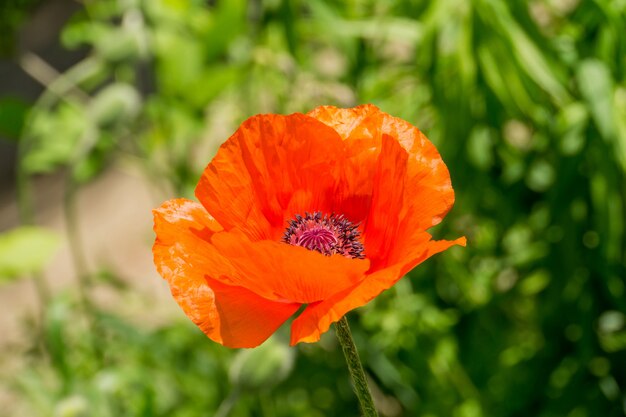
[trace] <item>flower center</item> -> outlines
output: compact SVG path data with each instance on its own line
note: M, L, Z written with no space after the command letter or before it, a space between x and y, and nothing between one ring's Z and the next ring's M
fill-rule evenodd
M348 258L355 258L362 259L365 257L363 244L359 241L360 234L357 226L348 220L342 215L324 215L320 212L305 213L306 216L296 215L294 219L289 222L289 225L285 231L282 241L295 246L301 246L310 250L314 250L328 256L336 254L340 254Z

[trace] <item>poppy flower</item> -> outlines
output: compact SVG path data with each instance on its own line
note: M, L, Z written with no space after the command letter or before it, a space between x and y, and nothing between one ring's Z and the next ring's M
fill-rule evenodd
M321 106L306 114L277 115L269 114L252 116L225 142L203 172L195 191L198 202L186 199L171 199L154 211L155 242L153 252L156 269L168 282L173 296L190 319L212 340L229 347L256 347L264 341L303 306L302 312L291 324L291 344L314 342L349 311L367 303L427 258L454 245L465 245L465 237L451 241L434 240L426 230L439 223L453 205L454 195L448 170L434 146L418 129L405 121L388 115L371 104L349 109Z

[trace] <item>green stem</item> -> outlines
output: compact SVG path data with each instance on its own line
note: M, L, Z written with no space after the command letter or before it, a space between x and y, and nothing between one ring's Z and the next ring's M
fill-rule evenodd
M361 407L364 417L379 417L374 405L370 390L369 389L363 368L359 357L358 352L353 340L349 325L345 316L335 324L335 328L338 340L342 347L353 383L353 387Z
M78 223L79 218L77 208L77 198L78 186L71 177L67 183L64 198L64 212L66 228L71 256L73 261L77 280L77 285L80 305L84 313L88 325L91 330L88 336L94 356L101 366L104 351L102 345L97 342L97 336L100 329L97 306L93 302L89 294L92 285L91 278L87 263Z
M214 417L227 417L238 400L240 395L240 391L235 387L230 393L221 403L218 409L214 415Z
M83 245L78 222L77 198L78 186L71 177L66 183L63 204L66 230L68 237L69 247L78 281L78 287L83 303L88 304L88 290L90 287L90 277Z

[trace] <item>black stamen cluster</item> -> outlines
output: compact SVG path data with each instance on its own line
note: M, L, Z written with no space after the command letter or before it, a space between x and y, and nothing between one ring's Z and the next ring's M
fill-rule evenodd
M357 227L343 215L329 214L324 215L318 211L313 213L305 212L304 216L298 214L289 222L282 239L283 242L293 245L306 247L307 249L314 250L328 256L338 253L346 257L361 259L365 258L364 247L360 240L360 233ZM314 233L319 234L320 238L316 240L310 235Z

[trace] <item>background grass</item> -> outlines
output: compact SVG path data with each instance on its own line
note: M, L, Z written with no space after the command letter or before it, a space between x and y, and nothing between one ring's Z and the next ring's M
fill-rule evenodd
M494 416L585 417L626 415L626 254L624 226L626 186L626 2L607 0L500 1L496 0L382 1L279 0L265 1L104 0L89 3L67 23L60 37L67 48L87 47L87 56L51 83L39 99L25 107L3 97L0 112L18 116L0 118L2 133L19 139L18 179L24 220L30 217L29 181L34 176L65 170L70 203L76 192L119 158L132 159L163 192L163 199L191 194L201 171L217 147L246 117L257 113L306 111L322 103L343 106L371 103L418 126L437 145L450 170L457 197L455 208L434 232L437 237L468 236L468 248L456 248L426 262L390 290L349 316L383 416ZM213 344L188 322L177 322L148 330L92 303L87 295L94 273L80 270L86 291L52 297L42 296L45 312L41 332L34 334L27 367L8 383L35 415L83 416L209 416L234 404L232 416L352 416L358 413L341 354L331 334L319 343L286 350L280 336L260 349L242 353ZM7 278L40 269L41 256L4 269ZM22 238L47 252L51 237L28 231ZM103 281L110 285L117 282L114 272ZM117 285L115 292L133 291Z

